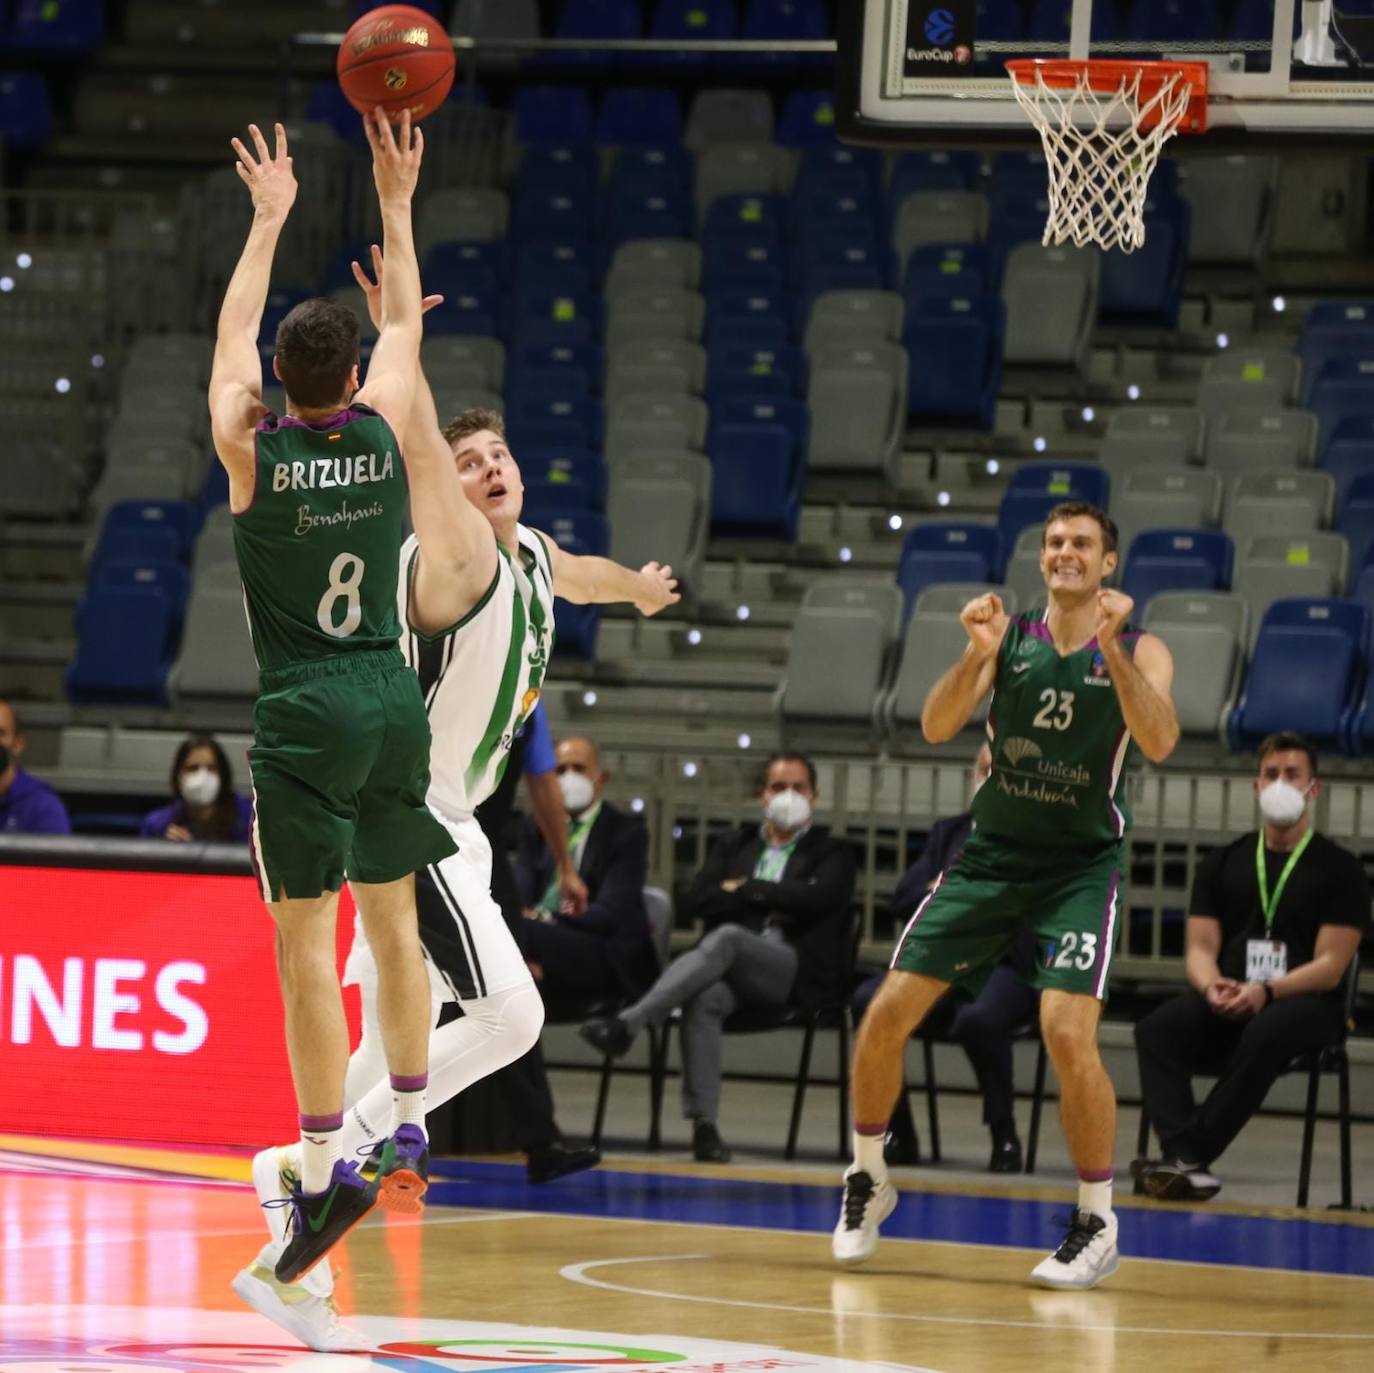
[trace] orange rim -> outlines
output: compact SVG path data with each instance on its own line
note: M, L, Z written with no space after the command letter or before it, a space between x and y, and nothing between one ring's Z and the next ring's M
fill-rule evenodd
M1014 81L1023 86L1034 86L1037 80L1054 89L1068 90L1079 86L1086 73L1088 87L1098 94L1111 94L1140 75L1139 100L1141 107L1147 106L1170 79L1180 78L1190 93L1186 110L1177 127L1179 133L1203 133L1207 126L1208 66L1205 62L1116 60L1112 59L1024 58L1006 61L1005 67ZM1141 118L1140 128L1148 128L1158 124L1161 118L1159 108L1148 110Z

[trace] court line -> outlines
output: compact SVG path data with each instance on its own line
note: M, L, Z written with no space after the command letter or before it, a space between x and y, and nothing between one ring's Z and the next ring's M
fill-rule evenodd
M560 1269L560 1276L575 1283L628 1295L801 1314L867 1318L959 1326L973 1325L1073 1332L1258 1339L1287 1339L1374 1342L1374 1333L1360 1334L1263 1330L1178 1329L1142 1326L1087 1324L985 1318L974 1316L947 1316L869 1311L836 1311L833 1305L812 1307L662 1291L614 1283L587 1276L590 1269L641 1263L714 1259L712 1254L682 1254L595 1260L567 1265Z

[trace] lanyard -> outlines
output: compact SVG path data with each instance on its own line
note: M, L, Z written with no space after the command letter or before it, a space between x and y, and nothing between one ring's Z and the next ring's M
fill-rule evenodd
M1261 907L1265 918L1266 934L1271 930L1275 913L1293 870L1315 832L1309 828L1289 856L1283 868L1271 899L1269 893L1263 829L1257 837L1256 867Z
M568 845L569 855L574 867L579 869L583 850L590 831L601 811L601 806L598 802L576 821L570 818ZM540 904L542 908L555 914L559 909L561 894L559 875L556 866Z

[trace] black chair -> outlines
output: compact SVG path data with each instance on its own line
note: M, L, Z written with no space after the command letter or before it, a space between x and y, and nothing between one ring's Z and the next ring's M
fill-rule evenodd
M1307 1072L1308 1080L1296 1206L1305 1209L1308 1204L1320 1081L1323 1074L1336 1074L1338 1086L1338 1115L1340 1162L1340 1202L1334 1209L1348 1210L1352 1208L1351 1117L1349 1066L1347 1039L1354 1022L1354 1003L1358 980L1359 960L1358 953L1352 960L1342 981L1343 1001L1342 1033L1338 1042L1323 1049L1296 1055L1284 1073ZM1137 1142L1137 1157L1146 1157L1151 1125L1143 1105ZM1137 1182L1136 1193L1143 1193L1143 1187Z

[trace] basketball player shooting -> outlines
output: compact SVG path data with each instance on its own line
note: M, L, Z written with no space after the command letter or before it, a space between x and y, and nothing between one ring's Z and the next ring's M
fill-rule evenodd
M951 984L980 980L1024 927L1035 931L1041 955L1033 984L1041 989L1040 1018L1043 1040L1061 1082L1061 1121L1079 1179L1078 1201L1061 1245L1032 1271L1033 1281L1053 1288L1090 1289L1118 1269L1117 1225L1111 1202L1116 1101L1098 1052L1097 1030L1115 942L1130 815L1125 802L1125 764L1133 741L1153 763L1169 757L1180 733L1171 695L1173 659L1160 639L1129 626L1132 598L1101 585L1117 565L1117 528L1105 512L1084 503L1064 503L1049 511L1040 558L1049 607L1009 617L995 592L968 603L960 616L970 642L958 662L935 683L922 708L922 734L933 744L953 738L992 689L987 725L994 761L991 775L972 803L974 829L965 847L914 913L897 945L889 972L859 1029L853 1065L854 1161L846 1171L840 1217L831 1241L835 1260L849 1265L871 1258L880 1226L898 1202L883 1159L883 1140L901 1084L903 1045Z
M258 336L274 254L298 191L284 129L276 125L274 152L256 126L250 128L252 148L234 138L238 172L253 200L253 222L221 307L209 394L215 449L229 476L235 547L260 677L250 761L254 797L253 856L275 927L288 1052L300 1117L300 1168L282 1204L286 1222L272 1265L282 1282L302 1276L378 1202L413 1211L424 1189L428 1162L425 1116L430 995L417 930L413 873L454 853L454 840L423 804L429 778L429 725L417 681L398 650L397 567L409 486L416 510L426 510L457 484L451 468L422 446L418 457L402 456L418 371L422 311L410 211L424 144L404 115L397 134L381 116L365 121L390 268L384 326L376 342L365 387L358 389L359 321L350 309L326 298L303 301L278 326L273 369L286 391L286 414L276 417L263 405ZM385 1130L375 1146L376 1175L366 1182L342 1152L342 1113L349 1044L335 962L338 890L350 879L379 969L379 1014L393 1096Z

